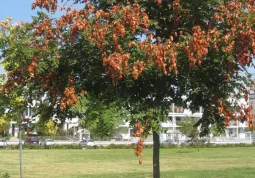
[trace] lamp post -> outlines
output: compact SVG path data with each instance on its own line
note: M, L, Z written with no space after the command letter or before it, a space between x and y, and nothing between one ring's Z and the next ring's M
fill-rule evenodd
M175 117L175 104L173 102L173 118L172 123L173 129L174 131L174 127Z
M21 125L23 117L22 119L21 117L19 124L19 157L20 171L20 178L23 178L22 163L22 146L21 131Z
M22 155L22 122L24 122L26 120L25 117L24 111L21 111L19 122L19 158L20 174L20 178L23 178L23 170Z

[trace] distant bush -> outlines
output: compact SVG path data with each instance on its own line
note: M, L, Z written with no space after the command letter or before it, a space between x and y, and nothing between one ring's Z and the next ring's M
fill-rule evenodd
M130 149L134 148L134 145L133 144L119 145L115 144L111 144L107 146L104 148L111 149Z
M255 147L255 144L247 144L243 143L237 144L214 144L209 143L205 144L195 144L185 145L181 145L178 147L185 148L224 148L239 147Z
M10 139L12 135L9 133L8 133L6 137L6 140L9 140Z
M24 144L23 146L22 144L22 149L26 150L27 149L81 149L83 148L79 145L73 145L75 144L69 145L61 145L47 146L43 146L36 144ZM7 145L7 149L19 149L19 145Z

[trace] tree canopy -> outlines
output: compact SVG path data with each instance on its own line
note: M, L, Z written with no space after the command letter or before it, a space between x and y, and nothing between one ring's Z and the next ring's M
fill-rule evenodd
M185 135L191 139L191 141L193 141L198 138L199 134L199 131L197 127L195 127L196 122L197 122L195 118L187 117L185 117L183 121L179 121L177 124L181 127L179 128L181 132L181 133Z
M88 95L84 96L83 94L78 97L78 102L74 105L71 107L71 111L76 114L79 118L79 126L80 126L89 130L89 131L93 137L98 137L102 138L104 137L113 136L116 131L117 127L122 124L125 118L126 121L127 117L128 116L123 116L128 113L127 112L116 104L116 102L113 102L107 105L92 96Z
M1 22L1 44L3 64L7 73L7 80L0 91L7 93L16 89L28 88L31 97L41 97L46 95L52 106L57 105L55 112L60 112L77 102L77 94L83 91L112 94L103 97L115 95L119 97L129 97L141 102L150 100L149 104L157 106L168 98L166 103L175 102L182 106L189 102L191 110L195 110L202 105L205 109L202 125L206 128L210 122L219 123L224 119L220 116L224 116L227 126L230 119L235 119L233 110L229 108L228 98L233 95L247 95L252 88L252 83L245 78L246 67L252 65L252 57L254 49L253 12L254 4L250 1L194 1L133 1L81 1L77 0L72 3L83 3L85 7L79 9L65 6L59 7L57 1L46 1L36 0L31 7L46 9L46 13L38 10L38 16L33 17L32 23L11 24L9 20ZM251 127L252 121L248 108L243 119L248 119ZM50 15L63 10L63 15L58 18L54 18ZM180 98L184 95L188 96L184 101Z
M5 118L0 118L0 133L1 133L8 130L9 126L9 125Z

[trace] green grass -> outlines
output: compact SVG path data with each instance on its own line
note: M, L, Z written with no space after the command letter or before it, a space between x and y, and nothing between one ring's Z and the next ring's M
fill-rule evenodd
M132 149L122 149L74 150L61 150L23 150L23 165L24 178L152 178L152 150L148 149L144 151L145 155L142 166L138 164L138 160L134 155ZM199 153L196 149L191 148L181 149L161 149L161 154L160 158L161 166L161 177L166 178L240 178L255 178L255 147L243 148L239 148L202 148ZM0 178L3 173L8 172L12 178L19 177L19 154L18 150L6 150L0 149Z

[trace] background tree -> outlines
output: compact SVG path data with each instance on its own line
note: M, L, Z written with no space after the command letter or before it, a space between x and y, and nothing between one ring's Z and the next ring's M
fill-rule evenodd
M57 124L51 119L50 120L46 122L45 127L45 134L49 136L55 136L57 134L58 128Z
M195 126L197 122L198 121L194 118L189 117L185 117L183 121L179 121L178 124L180 126L179 130L180 128L181 133L185 135L190 138L192 142L196 141L198 139L199 135L199 131L197 127Z
M0 134L3 138L5 136L5 132L8 131L9 127L9 123L8 123L6 118L0 118Z
M123 122L122 120L124 119L122 109L117 106L116 103L111 103L107 105L101 102L103 101L99 100L98 100L94 97L89 95L83 96L85 95L80 95L77 103L73 105L71 109L74 113L78 115L79 119L79 125L83 128L85 128L89 130L92 136L96 137L100 137L101 139L104 137L111 137L116 132L116 128Z

